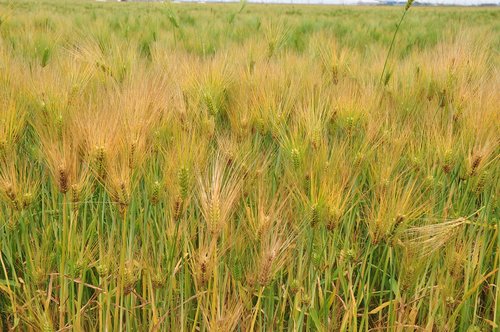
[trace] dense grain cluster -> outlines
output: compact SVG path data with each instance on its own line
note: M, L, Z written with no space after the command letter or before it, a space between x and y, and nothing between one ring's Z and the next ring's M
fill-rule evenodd
M498 328L500 317L500 257L499 210L500 138L499 9L411 8L401 26L386 62L395 27L405 8L363 8L276 6L131 4L72 2L0 2L0 328L27 331L130 331L367 330L488 331Z

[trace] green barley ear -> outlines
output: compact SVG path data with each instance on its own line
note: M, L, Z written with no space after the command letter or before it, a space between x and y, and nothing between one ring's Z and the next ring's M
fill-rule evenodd
M337 64L333 64L331 68L332 81L334 85L338 84L339 78L339 69Z
M320 214L319 207L317 203L313 203L310 210L310 221L311 227L315 227L318 223L320 219Z
M429 175L424 179L424 183L426 187L430 189L435 187L436 181L436 180L433 175Z
M125 294L128 294L132 292L138 279L138 274L139 274L137 270L132 264L128 264L125 268L123 272L123 280L124 290Z
M392 72L390 71L389 71L385 74L383 82L384 86L387 86L392 76Z
M203 95L203 99L208 110L210 114L216 116L217 114L217 110L214 104L214 102L212 97L209 92L204 92Z
M50 318L46 312L45 311L42 315L40 325L41 325L40 327L42 332L52 332L56 331L52 325L52 322Z
M399 229L402 224L406 219L406 216L402 214L398 214L396 217L392 226L392 228L390 231L387 235L387 239L391 242L394 238Z
M159 203L160 197L159 197L160 195L161 185L159 181L155 181L152 186L150 198L150 201L152 205L156 205Z
M265 122L263 118L262 117L258 117L255 121L255 125L256 129L260 134L264 135L265 133Z
M70 189L71 201L72 202L74 211L78 210L78 204L80 200L81 191L81 187L75 184L73 184Z
M304 179L304 189L306 194L309 195L311 191L311 176L308 174L307 173Z
M23 209L26 209L32 204L33 200L33 194L32 192L28 192L24 194L22 198L22 203Z
M441 90L443 91L438 92L439 102L439 107L444 108L446 106L447 102L447 94L446 89Z
M62 115L58 115L55 121L56 126L57 130L57 136L61 141L63 138L63 125L64 127L63 119Z
M209 209L208 214L208 220L207 220L210 232L214 235L218 234L219 230L220 232L219 225L220 221L221 211L220 201L218 199L215 199L211 200Z
M475 193L478 194L482 192L485 186L486 182L490 175L491 174L487 171L482 171L484 172L481 172L478 178L475 190Z
M314 267L319 268L321 267L323 253L323 249L321 245L315 243L312 248L311 258L313 263Z
M46 272L43 268L39 266L35 266L32 271L31 274L32 279L36 286L40 288L44 287L46 281L48 276Z
M128 165L130 169L134 169L134 168L136 164L136 160L137 144L137 140L133 140L130 144L130 150L128 158Z
M349 249L342 249L340 250L338 259L341 264L345 263L349 263L353 262L356 258L357 253L356 253L355 249L351 248L347 248Z
M321 142L321 130L318 128L314 128L311 134L311 144L314 149L316 149L320 146Z
M47 46L42 53L41 66L44 67L48 64L50 58L51 52L51 51Z
M449 149L445 151L443 167L443 171L447 174L450 173L453 168L453 154L452 150Z
M302 288L299 280L295 279L293 279L290 284L289 289L290 287L290 292L293 294L297 294L301 289Z
M382 72L380 78L379 82L384 82L384 85L387 85L388 81L391 77L384 76L385 71L387 66L388 60L394 47L396 36L408 11L412 4L413 4L414 0L407 0L403 13L397 25L394 33L392 39L384 64Z
M3 189L4 193L8 200L12 209L17 210L15 211L20 210L20 205L17 197L17 193L14 191L14 187L10 184L5 184Z
M418 172L420 171L422 167L422 163L421 159L417 156L413 156L410 160L411 165L412 169L416 172Z
M303 307L308 308L311 306L312 302L311 296L308 293L304 292L303 291L301 299L301 303Z
M189 190L189 169L185 167L181 167L178 172L178 182L179 182L181 198L185 201L188 196Z
M155 130L152 136L152 152L156 154L157 152L158 154L160 150L162 145L161 140L161 134L159 130Z
M355 157L354 160L354 166L356 167L360 167L363 163L365 159L365 157L364 153L360 152L358 152Z
M97 147L96 149L95 162L95 170L97 175L100 180L104 180L105 179L106 171L106 152L104 147Z
M298 169L300 165L300 153L298 149L296 148L292 148L291 150L291 154L292 162L295 168Z
M106 278L110 275L111 269L109 265L106 263L104 262L96 266L96 270L98 274L101 278Z
M0 160L4 160L7 155L8 148L8 144L7 140L3 139L1 140L0 141Z
M17 218L11 218L7 223L7 229L12 232L18 229L19 223Z
M124 181L121 181L119 185L118 200L119 208L121 213L124 213L130 202L130 194L126 184Z
M249 68L249 72L252 73L254 72L256 61L254 59L250 59L248 67Z
M159 269L153 273L151 277L151 280L153 288L156 289L164 287L166 283L166 278L164 272L163 272Z
M345 119L344 128L347 134L350 135L351 135L354 129L356 123L354 117L350 116Z
M342 214L339 208L330 208L328 212L327 225L326 223L327 230L331 231L335 230L338 225Z
M231 269L233 277L236 281L241 281L243 276L243 267L239 259L235 259L232 264Z
M415 0L407 0L407 2L405 6L405 11L409 10L409 9L412 5L414 1Z

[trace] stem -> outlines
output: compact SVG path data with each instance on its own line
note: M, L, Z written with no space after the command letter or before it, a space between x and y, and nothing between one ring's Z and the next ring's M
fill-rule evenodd
M249 331L254 331L254 328L256 320L260 306L261 298L263 293L264 287L261 287L259 291L257 302L255 308L255 312L254 312L251 324Z
M384 74L385 72L388 61L389 58L393 48L396 36L402 23L405 16L408 10L409 9L405 9L398 24L394 33L393 36L387 55L385 60L384 65L380 78L380 83L382 83Z
M66 295L66 286L65 277L66 251L68 249L68 245L69 241L67 241L68 231L66 206L67 200L66 194L63 194L62 208L63 216L62 224L61 250L61 259L59 272L60 284L59 312L59 329L63 329L65 325L65 318L63 304L64 306Z
M82 330L81 321L82 315L81 311L82 307L83 293L84 289L83 284L79 284L78 287L77 293L76 314L76 319L75 324L76 330ZM72 217L70 229L70 233L72 234L74 230L73 229L74 226L78 219L78 210L74 210L72 206L72 211L73 211L71 215ZM85 271L83 270L80 274L80 278L84 283L85 281ZM82 227L82 233L86 232L85 231L85 227Z
M14 320L18 319L17 318L17 307L16 303L15 296L10 286L9 278L3 258L3 253L0 249L0 261L5 278L6 284L8 291L8 295L10 299L13 311Z
M125 257L127 241L127 208L125 208L122 215L123 222L122 225L122 239L120 257L120 265L118 271L118 283L116 293L115 305L114 320L114 327L120 326L119 330L121 331L122 316L123 312L121 304L122 306L123 280L124 267L125 261Z

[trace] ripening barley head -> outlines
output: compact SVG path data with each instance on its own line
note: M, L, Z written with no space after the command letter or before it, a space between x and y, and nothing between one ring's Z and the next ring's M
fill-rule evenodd
M285 223L285 219L283 215L289 206L289 194L284 187L279 187L275 191L267 185L267 179L263 177L256 184L257 190L252 191L248 198L248 204L245 205L245 213L246 221L244 225L247 228L245 233L252 241L258 241L269 234L274 229L281 228Z
M477 145L469 151L467 158L467 167L469 176L474 176L480 172L484 166L490 162L490 157L493 153L495 149L495 144L488 140L487 142L481 145Z
M125 261L124 270L119 272L122 273L124 291L125 295L131 293L134 289L136 284L140 278L141 274L141 266L139 262L135 260L130 260L126 262Z
M415 181L406 183L403 178L398 178L382 190L377 191L368 211L368 229L373 242L386 241L389 243L396 243L396 235L400 234L404 224L410 220L413 220L423 215L431 207L421 202L423 198L419 184Z
M37 199L38 191L40 184L39 174L36 169L31 166L29 162L16 156L12 159L0 161L0 192L3 199L13 210L20 211L28 209L33 202Z
M267 286L271 282L272 282L276 275L284 266L288 258L289 258L286 251L290 244L288 240L275 239L270 242L267 242L262 246L257 265L258 281L261 286Z
M235 165L228 166L224 161L221 155L217 154L203 176L199 178L199 187L200 189L198 201L203 217L207 225L208 230L214 237L218 237L223 230L226 229L227 224L232 215L241 192L243 181L239 167Z
M84 154L82 150L82 146L83 142L78 130L76 130L73 114L68 112L55 118L51 117L47 118L39 114L36 123L34 125L39 138L45 162L52 176L53 181L61 193L65 194L71 191L71 196L75 198L85 191L89 178L90 173L88 164L84 159Z
M313 91L307 91L308 95L300 107L297 115L298 125L308 140L310 145L313 149L317 149L325 143L325 130L326 132L325 124L330 115L331 103L329 96L325 92L320 89L313 89Z
M357 203L352 196L354 196L353 185L347 178L344 182L338 183L334 186L336 188L330 192L326 199L325 207L326 213L325 219L327 231L328 230L331 232L336 230L340 226L342 219L349 211L351 209L355 208Z
M160 181L156 180L153 183L149 184L149 191L150 191L149 195L149 199L152 205L156 205L160 202L162 194L163 189L161 184Z
M204 303L202 306L202 314L209 331L216 332L229 332L236 331L244 312L244 308L243 304L236 294L235 294L228 298L221 299L222 302L214 318L212 310L217 310L211 307L209 303Z
M1 96L4 97L0 102L0 107L2 110L0 113L0 158L5 158L9 152L14 149L16 144L20 138L26 124L27 113L26 108L20 103L15 101L14 96Z
M213 245L214 243L203 242L198 248L190 247L190 263L192 271L196 281L196 286L198 289L202 288L206 288L213 275L213 271L216 266L215 266L218 255L217 248Z
M405 5L405 11L408 10L409 10L409 9L412 5L414 1L415 0L407 0L406 4Z
M436 223L420 226L412 227L404 231L402 238L406 247L411 249L412 252L422 257L428 256L435 252L444 246L457 235L459 231L467 222L467 218L458 218L447 221L443 221L437 220Z
M137 170L131 169L129 166L129 155L126 147L122 146L117 146L113 153L109 155L109 159L105 175L104 180L100 180L103 184L104 188L112 200L117 206L119 210L122 214L126 211L130 203L132 197L132 193L138 181L138 174Z

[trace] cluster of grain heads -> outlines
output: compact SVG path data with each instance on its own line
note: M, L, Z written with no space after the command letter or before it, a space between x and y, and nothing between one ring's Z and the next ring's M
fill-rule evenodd
M212 63L208 70L206 68L204 74L201 78L197 78L194 84L194 89L199 95L200 102L206 110L206 117L215 121L220 121L220 119L225 117L227 111L232 83L232 78L230 70L226 59L218 59L222 63L212 62Z
M413 247L411 251L420 255L425 256L430 255L450 241L453 237L457 235L459 229L468 222L466 218L459 218L453 220L417 227L408 228L405 232L406 242L406 246Z
M317 150L321 146L326 144L325 140L326 140L325 134L326 130L325 125L332 118L331 109L331 103L328 99L327 94L318 89L318 91L311 92L310 100L303 105L299 113L299 125L307 138L312 149Z
M0 113L0 158L5 159L11 157L11 154L22 134L26 123L27 112L26 107L19 102L17 102L13 96L9 96L8 92L4 92L1 97L2 99L0 106L2 110Z
M474 176L481 172L486 164L490 163L490 157L493 153L494 149L494 146L489 139L486 144L475 148L469 152L467 159L467 170L468 176Z
M157 180L153 181L155 182L150 183L149 192L150 192L149 197L150 203L155 206L159 203L162 198L162 194L163 192L161 183Z
M0 5L0 330L150 331L379 330L389 329L466 330L470 325L486 331L498 328L498 275L498 86L491 9L444 9L438 12L414 10L415 19L404 22L382 69L384 51L394 31L392 24L380 25L380 19L408 10L414 4L409 0L403 9L321 9L314 7L207 6L160 4L55 4L50 12L46 3ZM454 29L441 29L436 16Z
M131 156L131 152L123 146L119 147L110 154L108 164L106 168L105 179L103 183L106 190L112 200L117 206L120 213L125 217L127 208L129 207L131 195L136 186L137 180L134 176L134 172L129 166Z
M287 24L283 21L272 21L272 23L268 23L264 28L265 38L267 42L267 49L266 56L268 60L277 54L285 45L290 35L290 28L285 25Z
M215 239L220 236L222 232L227 230L228 223L236 207L240 194L241 196L242 178L241 171L237 165L228 165L220 155L217 155L203 176L199 181L200 192L198 201L201 212L206 223L207 229Z
M163 154L166 160L175 160L175 162L167 162L163 163L162 176L167 198L172 214L174 220L179 221L189 207L191 201L194 196L196 187L196 175L201 173L204 169L207 162L208 141L199 141L198 132L186 132L176 130L171 137L171 139Z
M341 48L335 40L326 39L322 32L311 37L311 44L314 48L315 56L320 62L323 75L325 75L325 80L333 85L336 85L349 75L349 62L350 60L348 52L345 48Z
M36 129L41 142L43 154L45 156L47 166L52 176L54 183L62 194L67 194L71 189L71 197L77 199L80 195L79 188L83 188L88 177L88 169L82 162L79 146L78 138L69 132L69 128L64 127L58 122L54 123L43 123L42 119L37 120Z
M265 177L261 177L258 181L257 186L257 190L253 192L253 195L250 202L245 205L245 214L246 222L244 225L247 227L246 234L253 242L257 242L267 236L272 231L281 227L285 222L282 215L288 204L288 196L282 196L272 192L265 184ZM277 192L287 192L284 190L280 190Z
M221 308L217 310L217 314L213 315L213 310L207 306L203 306L202 309L203 317L206 323L206 325L209 331L219 332L232 331L236 331L240 323L244 310L243 304L239 300L235 298L231 298L227 299L222 299L223 303L220 304ZM233 297L237 297L234 294Z
M40 181L37 173L32 170L26 160L15 158L17 159L2 160L0 163L0 190L3 201L5 201L11 210L10 217L4 220L11 229L15 228L23 212L28 209L33 202L37 198Z
M217 249L213 244L214 242L211 244L204 244L199 247L196 252L192 252L193 258L193 270L197 283L197 287L206 288L208 283L212 278L212 276L216 262L217 254L218 254Z
M371 239L374 244L383 241L390 245L394 244L398 234L400 234L402 226L410 220L416 219L422 216L426 209L430 209L431 207L426 207L420 201L421 197L419 196L420 188L416 186L415 182L405 183L398 179L388 182L384 182L374 194L375 195L371 207L367 213L368 219L368 228Z
M334 185L335 189L331 191L326 201L326 210L325 225L328 231L332 232L336 231L339 226L341 226L342 218L346 216L350 209L354 209L355 203L353 189L353 185L346 183L338 183Z
M262 287L269 285L273 280L278 272L284 267L290 255L288 251L293 239L290 234L285 235L278 233L274 233L273 236L266 239L261 240L260 249L257 255L254 268L256 270L247 277L249 285L257 284Z

